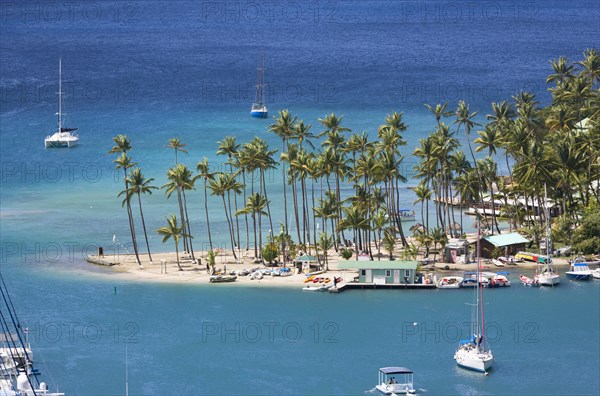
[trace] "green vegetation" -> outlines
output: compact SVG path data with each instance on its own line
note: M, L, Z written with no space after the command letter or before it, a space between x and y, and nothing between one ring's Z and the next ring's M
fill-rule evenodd
M546 80L553 100L549 106L541 107L533 92L518 92L509 100L493 103L484 121L465 101L459 101L455 110L451 110L448 103L426 105L436 119L431 132L411 153L418 161L415 170L419 184L414 189L421 211L421 224L410 227L420 248L443 248L449 237L464 236L462 208L481 202L485 195L505 203L502 215L491 205L491 216L482 218L491 233L500 233L498 222L500 215L509 220L510 229L521 229L538 244L545 234L546 212L530 208L543 207L544 188L557 205L559 217L553 223L554 238L573 242L583 252L598 252L597 211L592 210L600 198L600 55L594 49L585 51L581 60L573 64L562 56L550 63L551 73ZM405 238L400 211L399 187L407 180L401 171L404 158L401 148L406 144L401 134L408 129L401 112L391 112L377 129L377 136L353 132L342 125L343 116L331 113L318 120L320 131L313 133L314 128L286 110L281 110L268 130L282 139L281 151L270 148L266 140L259 137L240 145L230 136L219 142L217 154L227 157L226 168L210 173L207 159L198 163L195 176L185 165L178 163L178 153L187 153L180 139L170 139L167 146L175 152L175 166L166 172L169 182L163 186L168 197L176 192L182 226L181 235L185 251L194 255L186 194L202 188L209 244L213 247L207 202L208 194L220 198L227 223L231 249L236 259L253 244L255 259L271 261L273 250L280 250L285 263L298 245L309 254L321 252L329 245L344 257L351 251L345 248L349 237L354 243L354 255L364 250L373 258L373 245L379 258L382 247L392 258L396 241L403 246L402 257L415 257L414 249ZM138 250L130 197L137 194L142 218L140 194L149 193L152 188L127 155L132 146L126 136L118 135L111 153L120 154L115 166L124 172L125 200L134 250L139 263ZM281 169L284 211L280 233L275 239L265 174L275 169ZM275 249L263 249L263 236L268 223L268 243ZM429 219L428 209L433 199L435 203L435 219ZM496 158L501 158L506 172L501 176ZM352 193L341 195L342 186L350 186ZM458 202L461 209L458 215L452 202ZM468 155L460 145L466 138ZM506 205L510 201L526 205Z

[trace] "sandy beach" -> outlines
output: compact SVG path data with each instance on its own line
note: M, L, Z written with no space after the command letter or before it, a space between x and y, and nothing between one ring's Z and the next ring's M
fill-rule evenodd
M175 252L152 254L153 262L149 260L148 255L140 253L141 267L137 263L134 255L123 254L119 255L89 256L90 262L97 262L89 265L105 265L121 277L128 280L167 283L200 283L208 284L210 276L207 270L206 252L195 252L196 260L200 259L200 264L194 263L190 255L180 253L180 264L183 270L179 271ZM303 287L306 273L295 274L292 268L292 275L283 277L279 276L266 276L258 281L248 276L238 276L236 282L219 284L218 286L228 285L292 287L296 288ZM246 256L239 258L237 263L230 251L226 252L221 251L216 258L215 269L228 272L244 270L274 268L258 263L254 263L252 257ZM462 272L476 269L475 264L462 264L438 262L437 263L420 267L423 273L450 274L461 274ZM343 260L339 254L332 250L328 255L328 271L322 273L322 277L341 277L345 283L357 276L357 271L338 270L338 261ZM531 270L536 268L537 264L532 262L526 262L498 267L482 259L482 270L491 271L505 271L513 273L523 270ZM553 258L554 266L569 266L566 258ZM382 254L381 260L386 260L388 255ZM287 263L288 267L293 267L292 263ZM398 256L396 251L396 261Z

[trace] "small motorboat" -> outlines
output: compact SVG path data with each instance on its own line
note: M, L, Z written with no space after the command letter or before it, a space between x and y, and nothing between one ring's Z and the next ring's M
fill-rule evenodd
M590 280L592 277L592 272L586 262L581 262L576 259L570 266L570 270L565 272L568 279L575 280Z
M233 282L237 280L237 276L235 275L231 276L223 275L211 275L209 281L211 283L224 283Z
M320 285L318 286L306 286L302 288L303 291L312 292L324 292L331 288L333 286L331 285Z
M439 280L435 277L434 282L437 288L444 289L457 289L461 287L462 287L463 277L457 276L445 276Z
M464 278L462 282L462 287L477 287L477 272L469 271L464 272ZM487 273L479 273L479 285L482 287L487 287L489 280L489 276L487 276Z
M416 392L413 386L413 371L404 367L384 367L379 369L378 376L378 383L375 388L380 392L386 395L411 394L415 394ZM397 380L396 376L400 376Z
M509 273L498 273L494 276L493 276L487 286L492 288L497 287L506 287L510 286L511 283L506 276Z
M524 286L528 286L532 287L535 286L539 286L539 282L537 279L526 277L528 276L520 275L520 279Z

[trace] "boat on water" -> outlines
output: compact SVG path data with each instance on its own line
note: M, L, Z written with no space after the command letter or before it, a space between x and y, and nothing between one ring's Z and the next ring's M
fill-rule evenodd
M252 105L250 113L252 117L259 118L268 118L268 111L267 107L265 103L264 86L265 88L264 75L265 70L264 63L264 55L265 54L261 53L258 67L257 68L257 74L256 95L254 103Z
M333 285L329 285L321 284L322 285L314 286L306 286L302 288L303 291L310 292L323 292L328 291L331 287L332 289Z
M237 276L235 275L211 275L209 281L211 283L226 283L233 282L237 280Z
M543 261L538 261L538 268L536 269L536 273L534 277L538 284L542 286L554 286L560 284L560 275L554 271L552 264L552 254L550 233L549 216L548 210L546 207L546 256ZM546 185L544 188L546 200L547 200L547 196Z
M507 279L508 272L500 272L498 273L492 277L487 285L487 287L493 288L504 287L509 287L511 284L510 280Z
M471 325L471 338L460 341L459 346L454 355L454 359L459 366L468 369L480 372L487 373L494 363L494 357L491 350L486 348L485 339L485 318L483 306L483 286L476 280L481 278L481 246L480 246L481 232L480 225L478 221L477 231L478 229L477 248L477 268L475 280L475 289L473 309L473 319Z
M40 381L40 373L34 366L32 353L27 339L28 331L20 322L2 276L0 272L0 328L4 332L0 334L2 347L0 353L0 396L64 396L64 393L50 392L46 383Z
M59 78L58 101L58 110L57 114L58 120L58 129L54 134L47 136L44 141L45 148L58 148L65 147L69 148L77 146L79 139L76 132L78 128L69 128L63 127L63 122L62 118L64 114L63 112L62 93L62 62L59 58Z
M490 280L489 279L489 274L488 276L484 273L477 271L465 271L463 275L462 287L475 287L479 285L486 288ZM491 276L494 276L493 272ZM476 280L479 279L479 282Z
M591 271L592 275L593 278L596 279L600 279L600 268L597 268Z
M408 222L412 221L416 221L416 215L414 210L408 209L400 209L398 213L402 221L408 221Z
M444 289L457 289L462 287L463 277L457 276L445 276L440 279L434 278L434 282L437 288Z
M520 279L524 286L534 287L535 286L539 286L539 284L538 280L534 278L530 278L526 276L522 275L520 275Z
M378 382L375 388L384 395L397 394L417 394L413 386L413 371L404 367L384 367L378 369Z
M574 261L571 265L569 271L565 272L566 277L571 280L590 280L592 277L592 272L589 267L587 263Z

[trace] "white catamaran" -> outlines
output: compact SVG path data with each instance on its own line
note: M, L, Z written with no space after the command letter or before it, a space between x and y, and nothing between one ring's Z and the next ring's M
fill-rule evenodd
M251 113L250 113L252 117L261 118L267 118L268 114L268 109L264 102L264 89L265 85L264 78L264 73L265 69L264 64L264 54L261 52L259 64L257 70L257 74L256 95L255 102L252 104Z
M58 101L58 110L57 114L58 118L58 130L53 134L46 137L44 141L45 145L45 148L52 148L65 147L70 148L76 146L78 143L79 138L76 132L78 128L65 128L62 124L62 117L65 113L62 113L62 72L62 63L60 58L59 60L59 78Z
M480 284L480 282L476 282L475 295L475 302L473 311L472 326L472 335L470 339L465 340L461 340L459 346L454 355L454 359L459 366L469 369L485 373L491 368L494 362L494 358L491 350L485 348L485 342L484 331L485 327L483 297L483 289ZM481 236L479 222L478 222L477 255L477 280L480 276L480 240Z

